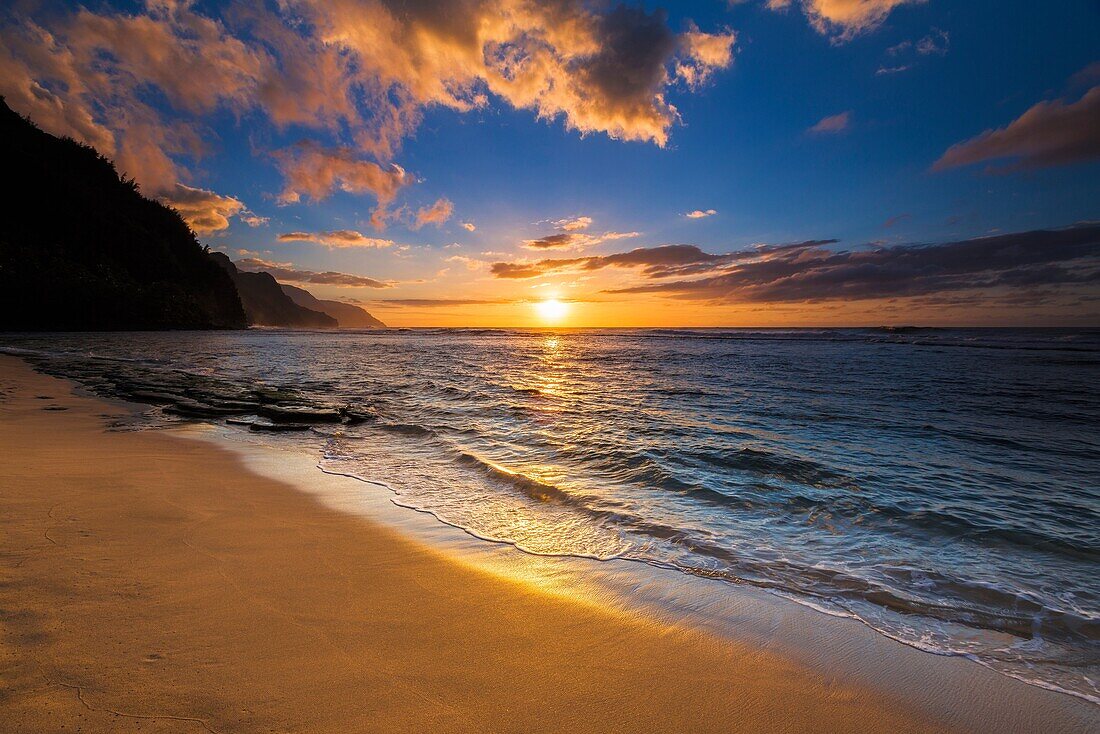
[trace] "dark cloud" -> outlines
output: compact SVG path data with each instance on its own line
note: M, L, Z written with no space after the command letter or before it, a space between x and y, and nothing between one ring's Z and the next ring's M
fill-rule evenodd
M523 241L522 246L527 249L537 250L568 249L578 250L588 248L609 241L633 238L640 236L640 232L618 232L610 231L599 234L591 234L572 231L553 234L536 239Z
M687 275L712 270L717 266L736 261L789 250L798 250L835 243L835 240L814 240L805 242L780 245L763 245L750 250L727 254L709 254L692 245L667 245L651 248L639 248L623 253L601 256L541 260L533 263L522 263L496 262L491 264L490 271L495 277L509 279L525 279L560 271L593 271L609 267L638 268L647 278L662 278Z
M572 245L574 239L574 235L567 233L559 233L550 235L534 240L525 241L524 245L531 249L557 249L566 248Z
M758 257L724 267L719 274L699 279L648 284L609 291L613 293L659 293L678 298L734 302L791 302L924 296L964 290L1030 288L1100 283L1100 224L1088 224L1060 230L1040 230L931 245L914 245L839 252L812 245L757 251Z
M677 48L677 37L667 25L667 12L659 9L649 16L644 9L621 5L598 21L599 51L581 65L580 74L592 90L599 90L595 98L604 100L609 112L631 115L649 107L667 78L666 66Z
M332 271L318 272L296 269L292 263L277 263L254 258L245 258L234 262L238 269L247 272L266 272L272 275L277 281L295 283L310 283L349 287L386 288L392 287L392 284L367 277Z
M1100 86L1095 86L1076 102L1067 104L1065 100L1043 101L1033 106L1006 127L987 131L971 139L952 146L933 164L933 170L938 171L989 161L1008 159L1016 160L1008 169L1034 169L1080 162L1100 157Z
M472 305L495 305L512 303L512 301L502 299L494 300L462 299L411 299L384 299L374 300L369 303L376 305L410 307L448 307Z

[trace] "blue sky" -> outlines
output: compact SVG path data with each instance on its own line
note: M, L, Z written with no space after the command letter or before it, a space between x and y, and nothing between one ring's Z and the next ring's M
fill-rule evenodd
M195 17L212 24L211 38L279 55L269 36L264 47L238 9L221 3L176 7L88 5L83 20L65 6L8 11L3 32L11 64L22 64L2 91L13 106L53 132L90 136L37 112L37 97L13 87L22 78L46 88L71 110L81 103L115 141L122 159L144 161L123 151L135 123L120 123L110 106L148 105L146 125L190 124L203 142L168 156L176 165L167 177L136 174L147 192L187 205L170 180L233 201L224 225L195 226L201 240L242 260L279 263L288 271L337 271L385 281L389 289L365 289L316 283L315 292L380 307L397 323L501 323L526 319L520 304L546 296L584 303L619 302L580 321L612 321L634 308L673 312L690 322L822 320L822 304L849 298L815 292L812 301L783 300L762 316L761 301L740 291L705 298L648 296L632 306L607 294L645 276L615 266L616 283L567 271L521 283L492 277L491 263L586 257L685 243L712 255L805 240L839 239L825 249L947 244L976 237L1065 227L1099 218L1100 186L1094 131L1076 134L1073 160L1012 167L1013 155L935 171L931 167L952 146L1009 125L1039 102L1074 103L1100 82L1100 11L1088 0L1054 3L867 0L885 8L868 22L829 21L843 0L809 0L776 10L754 0L736 3L711 1L642 5L641 24L665 7L669 33L699 32L732 40L730 61L706 67L706 81L693 85L677 79L672 56L658 93L679 112L663 146L593 125L580 133L569 109L549 119L475 84L484 99L464 110L416 92L418 122L404 126L397 148L382 156L361 146L354 123L277 122L272 103L245 99L239 90L204 104L204 91L154 74L140 80L141 59L117 62L115 87L74 96L19 40L43 28L57 41L57 52L88 49L89 62L65 73L91 76L95 59L112 58L111 43L133 43L134 18L149 18L186 44L206 37L192 30ZM379 201L372 191L331 191L290 204L280 198L288 176L276 153L304 140L405 170L416 181L400 188L388 209L405 211L377 229L369 220ZM1044 304L1011 307L1001 286L986 293L983 321L1072 321L1096 316L1094 279L1081 278L1041 284L1051 295ZM331 20L306 1L292 15L268 6L265 18L317 39L368 13L396 13L392 6L346 1ZM534 251L524 242L563 230L551 222L583 216L593 221L583 232L594 236L565 248ZM350 230L391 246L330 248L312 241L279 241L278 234ZM499 300L507 303L413 310L382 301L418 300ZM881 314L879 297L831 309L853 322ZM415 212L443 199L454 205L445 220L414 227ZM943 307L897 302L901 315L944 321ZM616 5L566 2L584 19L598 24ZM1071 265L1077 274L1094 272L1096 248ZM418 22L444 16L446 4L424 3ZM383 98L357 102L357 116L370 119ZM349 41L343 58L373 53ZM925 287L900 291L898 297L936 295ZM256 227L244 223L247 212L267 220ZM91 17L105 28L89 41ZM954 284L949 289L970 299L973 290ZM810 130L827 117L826 131ZM689 219L694 210L715 214Z

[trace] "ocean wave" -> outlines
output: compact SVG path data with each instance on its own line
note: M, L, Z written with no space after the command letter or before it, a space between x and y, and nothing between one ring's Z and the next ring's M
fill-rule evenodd
M1089 429L1100 420L1100 399L1084 366L1096 365L1100 333L963 330L627 330L555 332L553 347L539 330L393 330L365 334L276 332L227 334L5 336L0 351L29 358L42 370L74 378L95 393L157 406L143 417L152 426L177 420L167 410L191 411L187 419L217 421L286 411L340 423L292 436L251 436L249 440L339 446L323 463L330 470L384 478L403 505L530 553L639 561L697 576L756 586L834 614L850 616L918 648L968 656L1011 675L1089 696L1100 669L1100 590L1094 573L1100 559L1100 446Z

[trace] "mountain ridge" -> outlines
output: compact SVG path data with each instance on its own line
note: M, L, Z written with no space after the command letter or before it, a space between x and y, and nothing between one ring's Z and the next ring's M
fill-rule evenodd
M198 329L235 329L247 326L244 310L232 280L209 257L178 212L141 194L136 183L119 175L113 163L90 146L48 134L10 109L0 96L0 156L9 178L17 181L0 200L0 330L59 331Z
M385 324L361 307L351 304L330 300L319 299L307 290L280 282L280 287L286 295L298 305L304 308L325 313L338 321L339 328L388 328Z
M336 328L339 321L325 313L300 306L284 293L280 285L271 274L264 272L249 272L239 271L227 255L219 252L210 252L209 257L228 273L236 286L249 325L295 328Z

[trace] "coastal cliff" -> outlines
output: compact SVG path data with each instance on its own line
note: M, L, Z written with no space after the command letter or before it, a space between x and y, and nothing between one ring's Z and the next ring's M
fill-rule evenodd
M254 325L293 328L335 328L340 324L336 319L322 312L300 306L284 293L278 282L268 272L240 272L226 255L213 251L209 257L229 274L236 286L249 324Z
M234 284L226 272L215 264L176 211L141 194L135 182L119 175L112 162L92 148L72 140L49 135L11 110L0 98L0 159L10 185L0 204L0 330L133 330L245 328L247 321Z
M285 284L280 284L282 291L295 303L301 307L324 313L337 320L341 328L387 328L385 324L361 307L352 304L315 298L308 290Z

